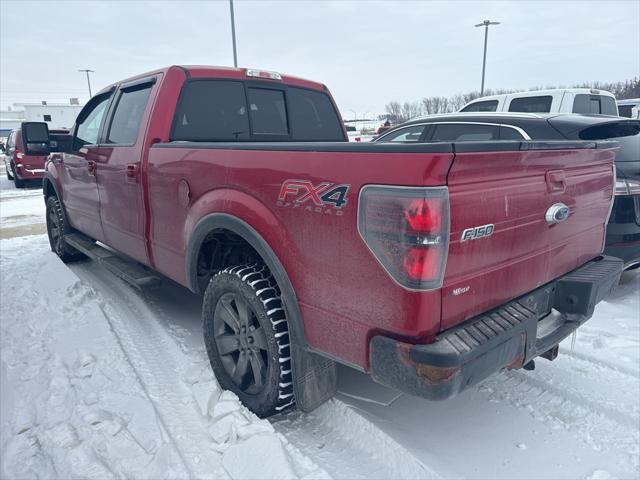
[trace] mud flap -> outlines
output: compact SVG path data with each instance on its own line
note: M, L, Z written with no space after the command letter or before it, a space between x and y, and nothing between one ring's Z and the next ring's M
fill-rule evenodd
M305 349L292 344L292 362L294 385L294 393L298 409L306 413L311 412L335 395L337 388L337 370L335 362L319 355L310 352Z

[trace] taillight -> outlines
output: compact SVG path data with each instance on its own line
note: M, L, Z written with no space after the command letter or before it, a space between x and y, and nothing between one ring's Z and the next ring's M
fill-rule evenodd
M358 220L358 228L361 236L376 258L392 278L405 288L416 290L423 290L441 288L448 250L449 230L449 202L447 187L408 187L364 186L360 193Z

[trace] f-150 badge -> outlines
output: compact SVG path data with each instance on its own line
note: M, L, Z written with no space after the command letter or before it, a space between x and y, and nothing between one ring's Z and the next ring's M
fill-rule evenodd
M313 185L310 181L289 179L283 182L278 196L276 205L280 207L301 208L307 211L313 211L319 213L334 214L339 216L345 213L341 210L348 202L348 192L351 185L345 184L335 184L328 182L323 182L317 185Z
M465 229L462 233L460 241L463 242L470 240L474 240L491 236L494 230L494 224L489 224L481 226Z

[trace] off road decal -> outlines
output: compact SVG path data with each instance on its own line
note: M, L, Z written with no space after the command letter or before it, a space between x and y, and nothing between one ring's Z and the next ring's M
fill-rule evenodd
M290 179L283 182L278 196L276 205L280 207L291 208L301 208L306 211L312 211L317 213L334 214L339 216L345 213L341 210L348 202L348 192L351 185L345 184L335 184L328 182L322 182L315 186L311 181Z

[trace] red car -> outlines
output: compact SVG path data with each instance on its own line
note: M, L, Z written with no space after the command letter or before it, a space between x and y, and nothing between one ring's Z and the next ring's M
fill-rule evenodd
M46 159L46 155L25 155L22 143L22 137L20 128L11 132L7 140L6 149L4 158L6 173L9 180L13 180L16 188L23 188L29 180L42 180L45 171L44 167ZM50 130L52 137L58 134L69 134L68 130Z
M615 143L578 141L447 142L428 144L349 143L333 99L323 84L270 72L229 68L173 66L125 80L104 89L85 105L70 136L58 139L58 151L47 164L43 187L47 210L47 228L52 249L65 262L87 255L137 286L150 285L166 276L203 295L204 344L221 387L232 390L255 412L264 417L295 405L307 412L333 395L336 387L336 361L370 373L376 381L430 399L448 398L503 368L530 368L535 357L556 358L559 343L591 316L595 305L615 286L622 270L621 260L602 256L606 223L613 199ZM51 148L45 123L22 124L27 150L46 155Z

